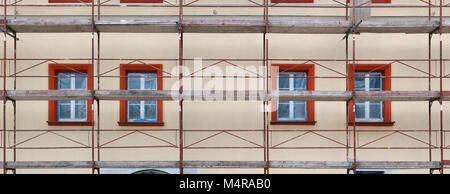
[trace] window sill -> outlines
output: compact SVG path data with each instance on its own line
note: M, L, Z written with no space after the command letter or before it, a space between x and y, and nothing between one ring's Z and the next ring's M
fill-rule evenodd
M271 121L270 125L315 125L317 121Z
M356 122L355 126L393 126L395 122ZM353 125L353 122L348 122L349 125Z
M60 121L47 121L48 125L51 126L92 126L93 124L93 122L88 122L90 121L86 122L85 121L79 122L75 122L77 121L73 122L67 121L68 122Z
M164 122L118 122L118 125L121 126L164 126Z

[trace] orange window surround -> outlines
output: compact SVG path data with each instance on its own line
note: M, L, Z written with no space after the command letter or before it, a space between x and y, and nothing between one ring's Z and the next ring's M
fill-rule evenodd
M271 0L271 3L312 3L315 1L313 0Z
M59 72L76 72L87 73L88 78L87 79L87 89L92 90L92 64L49 64L49 87L48 85L49 90L58 90L58 81L57 76ZM87 122L58 122L57 101L48 101L48 125L65 126L92 126L92 117L91 106L92 100L88 100L87 105Z
M391 64L355 64L355 72L380 72L383 74L382 83L383 91L391 91ZM393 126L394 122L392 122L391 113L391 101L383 101L383 122L371 122L367 123L363 122L356 122L356 126ZM348 109L349 115L349 124L353 124L354 119L353 106L354 105L350 100ZM353 64L349 64L348 73L349 78L354 76L353 69ZM354 85L353 79L349 79L349 91L353 91Z
M287 72L306 72L307 76L308 76L307 81L307 91L314 91L315 83L315 78L314 80L315 73L314 64L272 64L272 72L271 76L272 78L271 82L272 86L272 90L277 90L277 85L278 73ZM277 113L276 109L277 105L277 101L272 101L272 110L271 117L271 124L274 125L315 125L316 121L315 120L315 110L314 105L315 105L314 101L307 101L307 121L291 122L277 122ZM278 68L278 71L275 69Z
M50 0L47 2L52 3L92 3L92 0Z
M163 0L120 0L120 3L163 3Z
M127 90L127 73L132 72L157 72L157 89L162 91L163 87L162 68L162 64L120 64L120 90ZM128 122L127 117L127 101L120 101L120 121L118 122L119 126L164 126L163 119L163 105L162 101L157 101L157 122L155 123Z

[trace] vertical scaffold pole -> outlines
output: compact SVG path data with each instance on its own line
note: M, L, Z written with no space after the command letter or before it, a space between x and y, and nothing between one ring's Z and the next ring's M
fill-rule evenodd
M350 118L349 113L350 115L349 108L349 100L346 100L346 161L349 161L350 155L349 144L350 146L350 139L349 126ZM346 84L346 91L348 91L350 82L349 81L350 78L348 74L349 74L349 55L348 50L349 52L348 35L345 39L346 47L346 69L347 73ZM347 174L349 174L349 169L347 169Z
M356 155L357 157L356 148L356 116L355 107L356 103L355 98L355 87L351 87L353 88L353 92L352 99L353 105L352 109L353 113L352 118L353 116L353 173L356 174L357 167L356 160L357 162ZM353 46L352 48L353 54L352 59L353 57L353 62L352 67L353 65L352 72L353 76L352 77L352 83L355 83L355 75L356 59L355 54L356 56L356 41L355 30L353 30L352 35L353 42ZM356 16L356 0L354 0L353 3L353 11L352 28L355 29L356 19L355 14Z
M431 120L432 114L432 107L433 101L430 100L428 103L428 143L429 145L428 156L430 163L432 160L432 124ZM430 32L428 38L428 75L429 73L428 80L428 91L431 91L431 70L432 46L432 38L433 32ZM431 170L430 168L430 174L434 173L433 172L432 168Z
M6 101L7 103L6 94L6 71L7 51L6 53L7 45L6 41L7 37L7 30L8 32L7 25L7 2L8 1L4 0L4 8L3 29L3 33L4 37L3 44L3 52L4 50L3 57L3 173L6 174L7 172L6 159L7 161L6 148Z
M101 100L97 99L97 161L100 161L100 101ZM97 90L100 90L100 32L97 32ZM100 170L98 170L99 175L100 174Z
M443 142L444 144L443 137L443 88L443 40L442 27L443 19L442 15L443 7L442 0L440 0L440 24L439 28L440 40L440 74L439 78L440 82L440 95L439 99L440 107L440 155L441 163L440 168L440 172L442 175L444 170L443 165L444 160L443 149Z
M350 141L349 124L350 120L349 113L349 100L347 100L346 103L346 161L349 161L349 154L350 150L349 149ZM348 34L345 38L345 42L346 46L345 50L346 60L346 69L347 73L346 84L346 91L350 90L349 89L349 80L350 78L348 74L349 74L349 49ZM346 1L346 8L345 6L346 14L346 19L348 22L349 18L348 13L349 1ZM349 174L350 170L348 168L347 170L347 174Z
M432 114L432 107L433 101L430 100L428 103L428 131L429 129L428 136L429 152L428 156L430 163L432 160L432 120L431 122ZM432 49L432 37L434 32L430 32L428 36L428 84L428 91L431 91L432 87L431 86L431 69ZM429 12L428 20L431 21L431 0L429 0L428 3L428 14ZM433 168L432 170L431 168L429 173L432 174L433 172Z
M17 150L15 144L16 146L17 135L16 137L17 127L17 119L16 121L17 115L17 104L15 100L12 101L13 105L13 147L13 161L16 162L17 160ZM18 33L14 32L14 52L13 57L14 57L13 61L14 65L14 82L13 89L16 90L17 88L16 80L17 64L17 34ZM16 169L13 169L13 174L16 174Z
M92 73L90 77L91 77L91 103L90 101L91 109L92 120L91 127L91 156L92 174L96 173L95 172L95 131L94 133L95 129L94 102L95 99L94 94L94 72L95 50L95 43L94 39L95 35L95 27L94 12L95 8L94 1L91 1L91 24L92 28L91 35L91 71Z
M267 35L268 31L268 0L264 0L264 12L265 30L263 34L263 70L265 71L263 80L265 91L266 89L266 96L268 93L268 85L269 67L270 69L268 62L268 39ZM263 103L263 113L264 141L264 159L266 163L265 172L265 174L269 174L270 161L269 154L270 145L269 140L269 127L268 122L269 122L267 106L269 105L268 101L264 100Z
M179 19L178 23L179 41L179 168L180 174L183 174L183 100L182 96L183 90L183 32L182 28L183 12L183 0L179 0Z

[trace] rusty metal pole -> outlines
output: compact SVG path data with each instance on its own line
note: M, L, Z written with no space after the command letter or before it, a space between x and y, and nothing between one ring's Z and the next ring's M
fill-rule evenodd
M100 0L97 0L97 5L98 3L97 8L98 8L97 13L98 11L97 15L97 19L100 20L101 14L100 10L101 6L101 4Z
M356 110L355 91L355 87L353 87L353 93L352 97L353 107L353 158L353 173L356 174L357 166L356 161ZM352 55L353 61L353 70L352 82L355 83L355 78L356 56L355 58L356 52L355 48L356 46L356 38L355 34L356 29L352 32L353 44L352 50L353 52L353 57ZM355 18L356 12L356 7L355 9L356 2L355 0L353 2L353 11L352 28L355 28L356 16Z
M432 13L431 6L431 0L428 0L428 7L429 17L428 15L429 22L431 19L431 11Z
M97 161L100 161L100 101L101 100L97 99ZM100 90L100 32L97 32L97 90ZM99 169L98 172L99 173L100 173Z
M440 39L440 74L439 78L440 82L440 95L439 99L440 107L440 149L441 161L440 172L442 175L444 170L443 165L444 160L443 149L443 123L443 40L442 27L443 19L442 14L443 9L442 0L440 0L440 25L439 29Z
M183 92L183 32L182 28L183 12L183 1L181 0L179 2L179 19L178 23L179 37L179 129L179 166L180 174L183 174L183 100L182 96Z
M264 0L264 12L265 30L263 34L263 66L265 71L263 80L265 91L266 89L266 96L268 93L268 79L269 73L268 68L269 70L268 57L268 39L267 35L268 31L268 0ZM269 120L268 116L267 109L266 109L269 104L268 101L264 100L263 103L263 108L264 138L264 153L265 151L264 160L266 161L265 174L269 174L270 161L269 156L269 151L270 147L269 140L269 129L268 120Z
M431 163L432 159L432 123L431 119L432 115L432 107L433 101L429 101L428 104L428 126L429 132L428 137L429 135L429 160ZM433 32L430 32L428 38L428 84L428 91L431 91L431 68L432 48L432 38ZM431 21L431 0L429 0L428 3L428 11L429 15L428 16L428 20ZM432 174L433 173L433 169L430 169L430 174Z
M349 100L346 100L346 161L349 161L349 149L350 141L349 124L350 120L349 113ZM346 69L347 73L346 84L346 91L350 90L349 89L349 78L350 80L349 73L349 56L348 49L349 51L348 37L345 38L346 44ZM349 174L349 170L347 168L347 174Z
M91 38L91 73L92 71L91 80L91 115L92 119L91 128L91 150L92 174L96 173L95 172L95 145L94 147L95 139L95 132L94 134L95 129L94 104L94 99L95 101L94 92L94 71L95 51L95 40L94 42L95 33L94 8L95 8L94 3L94 1L91 1L91 7L92 11L91 16L91 27L92 25Z
M431 120L432 114L432 107L433 101L430 100L428 103L428 128L429 132L428 132L429 154L429 160L431 163L432 159L432 124ZM429 75L428 76L428 91L431 91L431 60L432 54L431 56L432 50L432 33L429 33L428 40L428 59L429 57L428 66L428 71ZM434 173L433 172L432 168L431 170L430 168L430 174Z
M7 103L6 94L6 65L7 51L6 53L7 45L6 41L7 37L7 30L8 32L7 25L7 2L8 1L4 0L4 9L3 28L4 34L3 47L4 51L3 55L3 173L6 174L7 172L6 159L7 161L6 148L6 101Z
M17 160L17 150L15 144L16 146L17 135L16 137L17 123L16 119L17 117L17 104L15 100L12 101L13 105L13 146L13 161L16 162ZM14 67L14 86L13 84L14 90L16 90L17 86L16 82L17 62L17 34L18 33L14 32L14 61L13 59ZM16 169L13 169L13 174L16 174Z
M349 124L348 124L350 120L349 119L349 100L347 100L346 103L346 161L349 161L349 147L350 141ZM347 77L346 80L346 91L350 90L349 89L349 79L350 79L348 75L349 75L349 47L348 36L346 36L345 38L346 50L345 48L346 60L345 58L346 64ZM346 20L348 21L349 18L348 13L348 9L349 1L346 1L346 8L345 6L346 14ZM349 174L349 169L347 169L347 174Z

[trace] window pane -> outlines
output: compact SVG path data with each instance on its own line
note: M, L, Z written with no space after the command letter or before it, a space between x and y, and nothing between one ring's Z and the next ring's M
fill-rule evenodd
M370 102L370 118L377 119L381 119L382 111L382 107L381 109L382 103L380 102Z
M128 78L128 89L133 89L131 90L138 89L142 89L140 88L141 86L140 87L141 80L140 82L141 78L140 77L136 77L136 76L140 76L139 74L135 73L130 73L127 75L131 77Z
M77 74L75 78L75 89L86 89L87 87L87 81L86 83L87 78L85 77L78 77L81 76L85 76L88 74Z
M75 119L80 120L85 120L86 118L87 111L86 108L87 108L85 103L80 103L82 104L76 104L75 107Z
M278 110L277 111L278 115L278 119L289 119L289 103L285 104L280 102L278 106Z
M68 104L67 103L63 104L64 103L59 103L59 107L58 114L59 112L59 117L60 121L62 119L66 120L71 118L70 115L70 100Z
M131 121L135 120L136 119L140 119L140 105L128 105L128 120Z
M58 89L66 90L71 89L71 79L69 74L63 73L58 73Z
M289 74L279 74L279 90L289 90Z
M145 78L145 89L148 90L156 90L157 88L156 78ZM147 76L155 76L155 74L147 74Z
M296 73L298 74L293 74L298 78L294 78L294 89L297 90L306 90L307 85L306 82L307 84L307 79L305 78L300 78L298 77L305 76L306 76L306 73Z
M355 73L355 86L354 86L356 91L364 91L365 89L365 82L364 73Z
M382 90L381 81L382 78L381 77L379 78L375 78L381 76L381 74L379 73L372 73L370 76L373 78L370 78L370 91L380 91Z
M356 118L361 119L365 119L365 104L364 102L360 102L358 103L357 101L355 108L356 116L355 114Z
M306 102L294 102L294 105L295 117L296 115L295 119L304 120L306 119Z
M145 105L145 119L150 120L155 120L156 118L156 105Z

